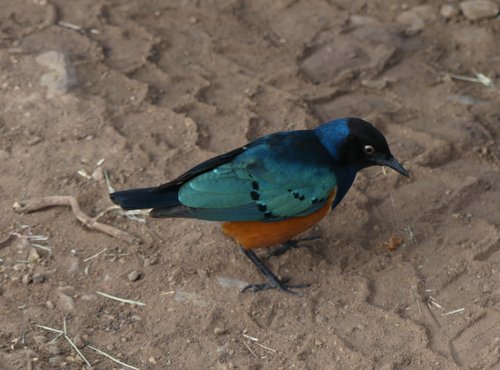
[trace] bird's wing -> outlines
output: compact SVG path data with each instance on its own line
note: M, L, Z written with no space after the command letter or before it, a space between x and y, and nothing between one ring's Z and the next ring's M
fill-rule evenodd
M207 171L211 170L220 165L226 163L230 161L238 155L244 152L248 148L245 146L243 146L230 151L224 154L214 157L199 164L173 180L156 187L153 191L158 193L159 192L169 191L174 188L199 175Z
M317 210L324 205L329 195L336 188L336 179L333 171L323 158L314 159L314 155L290 154L291 150L269 150L269 143L263 142L238 155L231 161L192 178L180 186L178 195L180 203L184 206L186 214L180 216L221 221L278 221L289 217L304 216ZM314 148L309 149L314 152Z

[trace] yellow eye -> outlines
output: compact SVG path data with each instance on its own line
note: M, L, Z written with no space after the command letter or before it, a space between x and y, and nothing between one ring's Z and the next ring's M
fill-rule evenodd
M374 147L370 145L366 145L365 147L364 145L364 152L368 155L372 155L375 151Z

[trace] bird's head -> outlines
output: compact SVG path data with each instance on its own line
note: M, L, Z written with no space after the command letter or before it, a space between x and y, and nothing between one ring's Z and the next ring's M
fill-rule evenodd
M403 175L409 178L409 173L392 155L384 135L371 124L359 118L345 118L332 121L319 126L316 131L322 143L325 147L336 160L342 164L355 168L357 170L376 165L386 166L391 168Z

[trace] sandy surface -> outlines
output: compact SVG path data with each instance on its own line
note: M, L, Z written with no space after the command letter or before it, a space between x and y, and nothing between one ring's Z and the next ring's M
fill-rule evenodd
M36 326L42 325L61 330L66 319L67 335L96 369L121 368L90 348L88 344L140 369L500 369L500 306L499 119L500 93L498 88L452 78L448 73L474 77L474 71L495 79L500 76L499 19L487 18L471 21L459 13L446 20L440 13L441 0L422 7L419 1L329 1L121 1L3 0L0 11L0 206L0 239L18 232L0 245L0 369L79 369L84 366L66 339ZM269 262L278 275L313 284L302 298L272 291L255 294L239 294L238 284L262 280L252 265L213 224L186 220L148 220L144 225L111 211L98 219L142 239L131 244L84 227L65 206L28 214L14 212L13 203L32 198L55 195L75 195L85 213L94 216L111 206L102 170L108 170L115 189L160 184L200 161L273 131L316 127L321 121L344 116L359 116L375 123L387 136L395 155L412 173L410 180L378 168L363 172L342 204L310 234L321 238ZM146 306L134 306L102 297L97 291L144 302ZM48 240L34 240L28 236L43 235ZM48 51L63 53L55 60Z

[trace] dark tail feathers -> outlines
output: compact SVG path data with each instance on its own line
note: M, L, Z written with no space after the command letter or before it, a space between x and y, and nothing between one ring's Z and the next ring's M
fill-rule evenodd
M115 192L110 195L111 200L116 204L126 210L143 209L156 208L160 207L165 208L176 206L180 204L178 197L178 189L174 188L170 190L155 191L156 188L141 188L139 189L133 189Z

